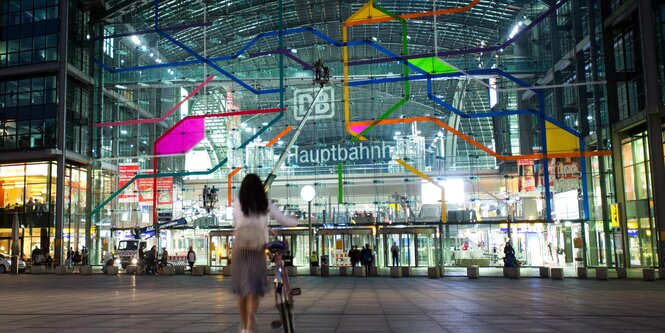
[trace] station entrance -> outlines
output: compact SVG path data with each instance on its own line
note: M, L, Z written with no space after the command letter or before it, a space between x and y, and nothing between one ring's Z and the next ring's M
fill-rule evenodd
M223 230L213 230L209 232L210 241L209 262L211 267L216 267L227 266L231 264L231 251L233 247L233 229L227 229Z
M329 265L333 267L348 266L352 266L348 254L352 245L356 245L360 251L368 243L376 255L376 248L374 238L374 227L368 226L366 227L351 227L343 228L319 229L318 232L321 238L321 255L327 255L329 259Z
M288 249L293 257L293 266L309 266L308 253L309 253L308 228L304 227L292 227L290 228L272 228L271 230L277 234L276 236L270 235L269 239L274 240L285 241L288 245Z
M382 227L378 230L379 238L379 244L377 256L377 266L383 267L392 266L393 264L391 249L394 244L398 247L398 262L399 266L412 267L423 267L434 266L440 250L439 245L436 239L436 228L432 226L410 227Z

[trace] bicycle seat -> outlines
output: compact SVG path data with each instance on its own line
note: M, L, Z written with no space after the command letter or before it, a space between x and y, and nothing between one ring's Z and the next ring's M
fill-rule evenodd
M285 252L286 248L286 244L284 242L280 241L276 241L266 244L266 248L272 253L281 253Z

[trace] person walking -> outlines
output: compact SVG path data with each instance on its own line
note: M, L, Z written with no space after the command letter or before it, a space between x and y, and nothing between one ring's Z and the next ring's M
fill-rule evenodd
M358 252L357 248L353 245L352 244L348 253L348 256L350 260L352 268L353 271L358 263Z
M392 266L399 266L399 247L398 247L396 242L394 242L390 249L392 258Z
M371 273L370 267L372 266L373 259L372 255L372 251L369 246L369 244L365 244L365 246L360 252L360 257L362 265L366 267L365 268L366 277L369 277Z
M193 267L196 260L196 255L194 251L192 246L190 246L187 256L188 263L190 268L190 273L191 275L193 271Z
M238 297L238 305L241 318L242 333L251 333L255 325L254 321L256 312L259 306L260 298L264 296L267 288L266 271L266 256L264 248L268 238L268 215L272 216L281 226L294 226L298 224L297 220L287 217L283 214L269 201L260 178L255 174L247 174L241 184L238 197L233 204L233 213L234 233L232 290Z

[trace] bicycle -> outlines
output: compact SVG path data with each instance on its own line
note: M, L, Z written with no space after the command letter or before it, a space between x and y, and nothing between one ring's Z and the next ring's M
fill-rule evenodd
M273 330L283 326L285 333L294 333L293 302L293 297L301 294L300 288L291 288L288 278L288 272L282 261L282 254L286 248L286 243L279 241L268 243L266 246L269 252L273 255L275 264L275 277L274 281L275 287L275 305L280 313L281 320L275 320L270 323Z

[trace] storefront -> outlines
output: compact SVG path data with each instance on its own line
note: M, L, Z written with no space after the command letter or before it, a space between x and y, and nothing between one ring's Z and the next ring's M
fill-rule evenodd
M53 255L54 245L55 225L54 221L56 190L56 163L51 161L43 162L19 163L0 165L0 252L7 253L11 247L11 229L14 218L19 225L20 253L25 258L29 258L32 251L35 247L46 250ZM63 235L66 248L72 247L78 249L84 245L85 231L85 218L87 179L87 171L81 166L67 165L64 197L65 201Z

